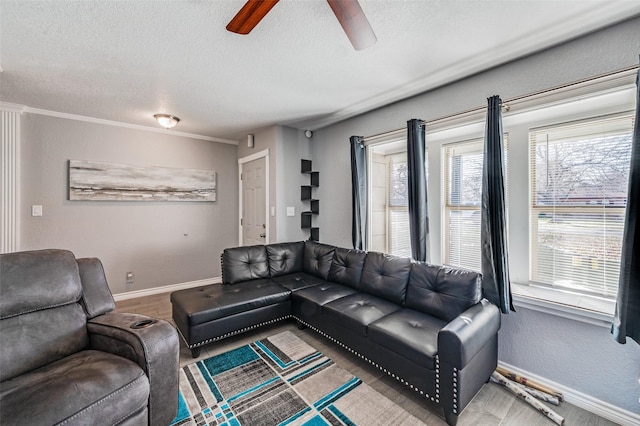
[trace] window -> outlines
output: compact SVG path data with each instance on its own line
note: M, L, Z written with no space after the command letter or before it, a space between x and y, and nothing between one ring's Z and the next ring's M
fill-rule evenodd
M444 217L444 263L480 271L481 267L481 215L483 159L484 139L475 139L467 141L444 145L445 212ZM504 134L505 152L505 165L508 142L508 137Z
M387 218L387 229L388 235L387 248L386 252L400 256L411 256L411 247L408 210L408 183L407 178L408 169L406 152L404 153L391 155L387 156L388 177L387 190L388 197Z
M630 160L633 123L633 115L618 115L530 130L530 281L558 288L612 298L616 297L617 292Z
M409 228L408 203L408 187L407 176L408 170L406 148L406 140L370 145L369 164L371 192L370 221L369 219L371 237L368 249L374 251L383 252L400 256L411 256L411 246Z
M518 305L593 323L605 324L615 308L630 159L630 147L637 93L635 82L637 69L630 70L564 86L513 100L503 115L506 172L505 176L508 230L509 271L514 299ZM434 121L425 126L431 155L429 206L431 232L431 259L435 263L481 270L481 248L480 241L482 172L486 107ZM376 186L369 193L370 207L368 249L392 253L409 253L408 227L404 211L406 203L402 195L403 156L406 152L406 129L368 139L369 176ZM371 239L371 225L375 222L378 234ZM383 220L373 221L371 215L376 215Z

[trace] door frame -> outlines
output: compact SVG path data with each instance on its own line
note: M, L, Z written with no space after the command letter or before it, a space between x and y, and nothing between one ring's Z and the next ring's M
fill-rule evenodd
M243 241L243 227L242 223L243 205L243 183L242 178L243 166L244 164L261 158L265 158L265 216L264 220L266 237L265 238L265 243L268 244L270 240L270 220L269 212L270 190L269 152L269 148L258 152L238 159L238 179L239 197L238 224L239 228L238 239L238 245L242 247Z

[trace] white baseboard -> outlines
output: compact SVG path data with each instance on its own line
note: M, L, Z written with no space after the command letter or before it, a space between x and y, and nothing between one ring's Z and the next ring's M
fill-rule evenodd
M158 294L196 287L221 283L221 277L214 277L206 279L188 282L146 289L114 294L113 297L116 302L129 299Z
M640 415L631 412L615 406L611 404L588 395L564 385L560 384L506 363L499 361L498 365L512 372L523 376L562 393L566 402L623 426L631 426L640 424Z

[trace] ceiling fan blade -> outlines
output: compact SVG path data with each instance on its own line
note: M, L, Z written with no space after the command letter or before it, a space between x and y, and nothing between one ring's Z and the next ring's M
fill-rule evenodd
M356 50L361 50L371 46L376 43L377 38L360 5L357 0L327 0L331 8L341 25L351 43Z
M240 10L229 23L226 27L228 31L240 34L249 34L254 28L275 5L280 0L248 0Z

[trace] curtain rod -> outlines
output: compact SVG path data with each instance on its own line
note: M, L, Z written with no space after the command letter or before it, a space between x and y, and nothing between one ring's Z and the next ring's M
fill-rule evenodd
M503 112L509 111L512 105L535 98L543 98L561 90L591 83L596 82L603 79L608 80L613 77L623 77L632 72L638 70L639 66L636 65L616 71L562 85L516 97L502 102L503 106ZM487 107L478 107L460 112L440 117L430 120L421 120L421 125L434 125L448 121L453 119L476 114L486 111ZM390 136L406 131L406 127L368 136L363 137L364 142Z

